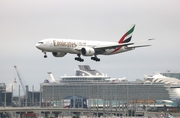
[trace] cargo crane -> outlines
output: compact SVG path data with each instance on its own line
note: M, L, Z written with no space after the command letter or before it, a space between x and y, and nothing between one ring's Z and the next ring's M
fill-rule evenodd
M26 90L21 77L18 71L17 66L14 65L14 67L16 71L18 77L22 88L24 93L25 94L26 94Z

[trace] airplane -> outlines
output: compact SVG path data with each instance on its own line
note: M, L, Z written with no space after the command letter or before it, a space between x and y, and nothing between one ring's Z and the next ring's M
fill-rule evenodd
M146 47L151 45L132 45L136 43L134 42L130 42L132 38L132 34L134 30L135 26L134 24L119 40L118 42L97 41L84 40L66 39L61 39L51 38L40 40L36 45L36 47L44 53L44 58L47 58L46 52L52 52L52 55L55 57L63 57L68 53L73 54L77 54L77 57L75 57L75 60L81 62L82 62L85 60L81 58L81 55L86 56L90 56L92 60L96 61L100 61L100 59L96 56L99 55L111 55L120 53L133 50L134 49L140 47ZM154 39L149 39L145 41L149 41Z

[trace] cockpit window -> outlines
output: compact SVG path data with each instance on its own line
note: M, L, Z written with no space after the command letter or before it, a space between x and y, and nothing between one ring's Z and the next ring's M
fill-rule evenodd
M43 42L38 42L39 44L43 44Z

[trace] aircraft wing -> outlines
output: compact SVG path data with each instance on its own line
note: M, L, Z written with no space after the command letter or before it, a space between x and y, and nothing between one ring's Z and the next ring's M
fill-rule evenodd
M110 45L106 46L108 45L104 46L97 46L93 47L96 51L96 49L99 50L103 49L101 50L106 49L114 49L122 46L126 46L134 44L135 43L123 43L115 45Z
M138 46L134 45L132 46L128 46L128 48L134 48L143 47L147 47L152 45L136 45Z
M106 48L107 49L113 49L123 46L131 45L135 43L120 43L122 44L112 45L98 46L91 47L93 48L100 53L104 52ZM85 46L79 46L74 49L78 51L79 51Z
M145 47L152 46L150 45L130 45L132 46L128 46L128 48L132 48ZM151 39L139 41L133 43L133 44L138 43L149 41L154 40L156 39L152 38Z
M100 50L107 49L114 49L122 46L126 46L130 48L143 47L152 46L150 45L141 45L133 46L133 44L142 42L154 40L153 37L152 39L144 40L136 42L123 43L115 45L110 45L106 46L108 45L104 46L98 46L92 47L96 50ZM132 46L129 46L130 45Z

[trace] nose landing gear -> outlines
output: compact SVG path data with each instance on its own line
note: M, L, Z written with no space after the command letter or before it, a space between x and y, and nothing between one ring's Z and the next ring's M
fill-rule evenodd
M47 58L46 52L43 51L44 55L44 58Z

